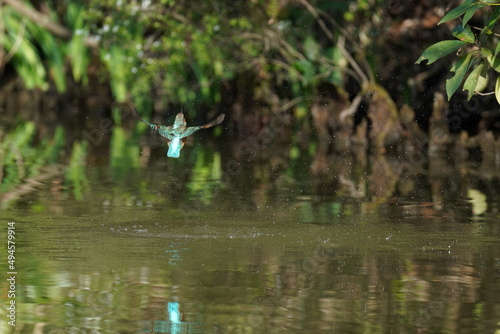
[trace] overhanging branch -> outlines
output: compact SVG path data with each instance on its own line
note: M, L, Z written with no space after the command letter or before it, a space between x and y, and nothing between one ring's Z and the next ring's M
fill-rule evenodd
M13 9L28 19L50 32L56 36L67 40L71 39L72 35L73 35L72 31L56 22L52 21L48 16L37 11L32 8L19 0L2 0L3 3L9 5ZM88 47L97 48L98 44L98 40L91 37L86 37L85 43Z

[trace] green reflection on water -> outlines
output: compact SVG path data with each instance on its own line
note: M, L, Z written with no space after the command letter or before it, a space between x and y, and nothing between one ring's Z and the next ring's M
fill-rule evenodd
M32 146L36 135L35 123L31 122L27 122L20 125L11 132L0 138L0 194L9 191L15 186L19 185L26 179L30 180L44 173L43 168L55 164L59 157L60 151L64 143L64 130L61 126L56 128L52 137L43 139L37 147Z
M125 176L127 171L140 167L140 150L138 142L139 142L138 134L136 132L129 138L127 138L127 132L120 126L113 127L110 148L110 164L117 178Z
M72 189L76 200L82 200L84 195L85 190L89 185L87 177L87 165L86 161L87 157L87 151L88 143L84 141L80 142L76 141L73 145L73 147L70 159L69 165L66 170L65 177L67 181Z
M175 331L241 333L322 333L326 331L344 333L456 332L459 327L470 333L494 332L498 306L495 298L482 298L498 291L499 253L497 219L492 209L497 198L491 197L481 219L474 218L474 210L463 210L469 200L462 199L440 211L433 208L425 197L399 196L396 203L373 205L369 198L353 198L340 191L328 193L327 189L335 189L335 182L318 181L285 171L286 178L276 178L266 188L246 174L224 177L222 156L194 147L180 162L163 159L150 163L147 169L137 168L116 172L114 167L89 169L87 173L88 191L83 192L80 201L48 188L0 214L1 221L16 221L18 243L18 320L23 332L31 333L41 326L48 333L94 331L106 333L144 332L144 328L158 332ZM168 302L178 303L183 316L182 327L175 329L169 321ZM1 243L1 252L5 253L5 243ZM7 272L3 261L0 270ZM416 181L420 188L426 183ZM248 206L248 200L258 204Z
M189 190L186 197L191 198L197 198L205 205L211 204L215 194L219 193L223 187L223 183L221 179L223 173L221 163L221 157L219 152L208 155L204 151L198 150L196 157L196 162L193 167L192 171L192 175L186 186Z

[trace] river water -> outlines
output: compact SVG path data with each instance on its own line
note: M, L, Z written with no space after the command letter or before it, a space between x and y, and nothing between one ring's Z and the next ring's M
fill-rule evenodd
M387 161L371 162L370 167L343 169L353 161L331 161L333 177L326 174L313 176L309 171L310 162L296 162L292 170L267 167L232 168L224 172L227 162L217 154L206 153L202 160L177 160L160 157L143 168L89 167L77 187L55 179L42 185L37 190L10 204L0 214L2 225L2 257L7 258L7 234L9 225L15 227L16 253L12 269L2 260L1 272L15 277L15 297L9 297L10 284L2 279L2 316L0 323L2 333L372 333L500 333L500 201L498 180L452 168L430 174L427 168L409 173ZM15 301L15 327L11 326L7 307Z

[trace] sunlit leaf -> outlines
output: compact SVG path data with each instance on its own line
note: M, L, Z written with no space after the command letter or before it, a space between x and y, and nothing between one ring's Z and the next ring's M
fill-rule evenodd
M429 65L441 58L457 50L461 47L467 44L467 42L455 40L445 40L447 41L442 41L434 44L427 48L418 59L415 64L418 64L425 60L428 60L428 65Z
M497 101L500 105L500 76L498 77L497 78L495 88L495 96L497 100Z
M487 87L489 81L489 77L487 73L483 73L479 75L478 81L475 90L476 92L480 92L484 91ZM486 72L487 70L486 66L483 66L483 72Z
M470 100L476 90L479 78L483 68L483 64L481 64L475 68L470 74L464 83L463 89L468 91L468 100Z
M127 69L124 62L125 55L123 49L117 46L111 46L108 53L105 49L101 52L101 56L107 65L111 75L110 82L111 88L116 99L120 102L124 102L127 96L127 92L126 77Z
M22 78L24 83L28 89L39 88L43 90L49 89L46 80L46 71L39 56L34 47L28 40L22 40L12 60L15 68Z
M469 202L471 203L472 207L472 211L474 215L480 215L484 214L487 210L487 198L485 194L478 190L469 188L467 191L467 194L470 199Z
M499 58L495 56L491 55L486 58L488 61L490 65L495 71L500 73L500 58Z
M460 86L471 64L472 55L468 54L467 56L461 58L454 64L450 70L451 72L455 72L454 76L446 81L446 90L449 101L452 96Z
M71 61L73 78L77 81L82 81L85 85L87 82L87 69L90 59L89 50L85 44L85 40L89 33L84 20L84 8L75 3L69 3L66 14L66 22L71 27L74 32L71 40L68 46L68 55Z
M87 68L90 61L89 49L85 45L85 37L87 36L80 32L73 35L72 39L68 46L68 54L71 60L73 78L77 81L83 81L84 84L87 83Z

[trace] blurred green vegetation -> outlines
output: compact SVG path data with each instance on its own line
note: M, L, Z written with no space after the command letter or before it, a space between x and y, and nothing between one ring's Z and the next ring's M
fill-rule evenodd
M309 171L311 157L316 156L316 172L326 167L318 152L325 155L358 146L362 155L369 151L365 146L378 144L378 152L385 152L386 147L403 146L412 124L417 128L409 137L408 142L416 142L415 147L403 147L398 153L418 150L426 153L427 137L420 131L429 124L434 93L425 86L428 82L445 82L444 73L438 68L423 74L411 73L419 50L424 48L420 31L430 35L439 20L436 4L424 2L401 3L385 0L322 1L318 0L220 1L175 1L171 0L128 2L122 0L38 1L4 0L0 13L0 46L4 48L1 59L4 72L18 74L27 89L47 91L53 93L70 92L67 99L50 111L52 118L40 113L34 120L62 124L74 137L68 140L62 131L50 135L53 123L45 129L55 143L66 138L66 181L81 199L86 187L85 167L87 153L107 155L93 160L109 162L116 179L123 179L129 172L147 164L152 150L139 142L147 127L125 113L124 103L131 103L142 117L167 124L166 119L177 111L185 111L189 123L194 125L221 112L227 112L223 134L229 146L225 153L232 155L235 168L240 168L247 161L254 163L261 159L266 167L254 169L255 178L265 180L287 165ZM2 193L26 178L25 163L19 165L15 150L8 149L3 142L2 153L11 155L2 162ZM34 170L57 159L42 142L33 140L33 133L39 125L31 123L23 128L36 149L23 152ZM190 162L196 174L204 177L217 170L227 171L228 165L223 154L209 159L193 148ZM75 114L61 112L77 94L85 95L73 107ZM408 126L403 120L399 109L405 104L410 106ZM83 131L74 131L78 125L87 131L89 143L81 141ZM348 145L336 147L336 139L343 140ZM27 111L17 122L29 120ZM423 113L423 95L428 107ZM15 138L15 130L6 137ZM441 35L426 39L438 40ZM245 140L239 143L234 138Z
M4 60L10 61L28 88L47 89L52 81L60 92L66 90L68 74L76 81L86 85L90 70L103 82L109 82L114 98L122 103L131 97L139 106L153 98L167 104L181 104L193 109L221 102L221 92L228 81L249 73L259 80L254 89L264 94L285 89L295 97L303 97L314 92L319 83L325 82L341 87L345 81L345 73L359 80L366 79L367 66L362 70L356 63L355 56L364 56L366 47L351 38L340 22L354 20L357 15L367 16L372 6L384 2L363 0L334 2L312 1L256 1L246 2L220 1L215 3L211 1L191 2L187 1L127 2L120 0L93 0L65 3L50 1L37 3L37 9L28 1L14 2L8 0L1 13L4 24L4 32L0 42L8 56ZM43 20L51 22L44 25Z
M78 81L87 82L87 71L90 59L88 48L84 45L87 32L83 18L84 8L74 3L69 3L65 9L64 23L68 25L67 29L60 27L59 35L66 33L64 40L41 25L39 20L58 21L57 12L45 6L47 13L38 15L38 20L34 20L18 9L19 3L28 12L37 13L29 2L20 2L14 6L8 4L2 7L2 16L3 26L1 32L1 44L7 54L2 60L4 63L10 61L23 80L27 89L38 88L45 90L49 89L49 77L59 92L65 91L67 87L66 80L66 71L69 64L74 79Z
M366 0L338 2L305 1L262 1L240 2L185 1L127 2L120 0L95 0L64 2L52 1L37 2L6 0L1 9L0 45L3 49L2 66L16 70L27 89L49 90L54 86L59 93L67 91L69 80L85 87L91 78L109 86L114 100L120 102L133 101L140 113L146 114L150 112L152 101L164 106L175 104L184 106L187 111L206 110L221 102L224 91L228 86L251 85L251 95L281 107L279 100L272 97L279 95L300 104L295 116L300 119L306 118L306 99L314 96L317 87L322 81L342 88L346 73L361 81L365 74L349 68L349 60L355 63L349 52L355 51L361 56L363 48L358 45L350 51L346 48L346 37L338 21L352 21L359 11L366 15L369 7ZM36 126L31 121L10 133L2 144L2 193L39 170L41 166L54 163L65 135L62 129L58 128L50 145L45 142L32 149ZM139 135L144 132L144 127L136 126L131 133L115 109L113 113L114 127L111 132L110 151L110 164L119 174L125 166L137 168L140 162ZM64 173L79 199L85 186L84 171L87 143L78 142L68 144L68 170Z

